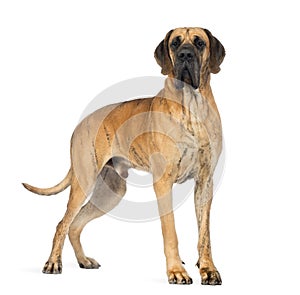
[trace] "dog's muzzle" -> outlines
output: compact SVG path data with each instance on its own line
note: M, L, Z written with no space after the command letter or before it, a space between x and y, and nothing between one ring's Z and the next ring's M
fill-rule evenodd
M176 54L175 59L175 64L174 68L175 72L175 87L178 89L182 89L184 86L184 82L190 85L196 89L199 87L200 77L200 64L196 55L194 47L191 45L187 44L179 48Z

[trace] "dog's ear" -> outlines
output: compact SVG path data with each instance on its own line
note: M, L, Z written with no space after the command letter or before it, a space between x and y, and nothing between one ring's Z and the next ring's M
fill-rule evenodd
M223 46L219 40L213 36L209 30L205 29L204 30L209 38L210 44L210 52L209 69L211 73L217 74L220 70L220 66L225 56L225 50Z
M162 40L155 50L154 56L157 62L161 67L162 68L161 72L163 75L167 75L171 72L173 67L172 66L171 58L170 57L168 48L168 44L170 36L173 31L174 30L172 30L168 32L164 40Z

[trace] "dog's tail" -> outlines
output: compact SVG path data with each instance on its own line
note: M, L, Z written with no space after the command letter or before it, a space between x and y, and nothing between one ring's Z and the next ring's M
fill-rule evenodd
M53 187L49 188L38 188L25 183L22 183L25 188L30 191L37 194L42 195L51 195L56 194L66 189L71 183L72 176L73 174L72 169L71 167L68 173L64 179L58 184Z

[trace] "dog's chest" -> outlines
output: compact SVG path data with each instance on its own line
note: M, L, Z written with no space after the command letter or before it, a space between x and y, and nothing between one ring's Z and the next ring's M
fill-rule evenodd
M192 94L190 91L184 95L186 95L186 107L188 105L189 113L183 121L183 124L180 125L182 137L182 140L177 142L177 146L181 156L177 159L176 170L178 174L177 177L177 182L182 183L188 179L197 177L202 166L208 164L211 166L212 173L216 165L221 150L222 144L222 137L221 124L219 116L209 104L207 100L203 99L200 94L193 92Z

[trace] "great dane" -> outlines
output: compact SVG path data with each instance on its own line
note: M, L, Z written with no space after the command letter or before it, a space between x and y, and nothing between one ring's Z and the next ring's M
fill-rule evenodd
M53 274L62 273L62 250L65 238L68 234L80 267L89 269L100 268L98 262L84 254L80 241L80 235L85 225L90 221L101 216L116 206L126 192L126 179L130 168L140 169L152 173L154 190L157 198L162 230L166 260L168 281L174 284L191 284L192 280L185 269L178 251L178 244L172 208L172 186L176 183L181 183L192 177L195 181L194 197L199 233L198 249L199 257L197 264L202 280L202 284L211 285L221 284L221 277L212 260L209 227L209 218L213 192L213 175L222 147L222 133L220 116L214 99L210 84L211 73L218 73L225 54L224 46L206 29L190 27L170 30L155 50L155 59L160 66L162 74L167 75L163 89L154 97L137 99L107 106L96 111L89 115L76 127L71 140L71 167L66 177L56 186L46 189L42 189L26 184L22 184L29 190L40 195L49 195L58 193L71 186L70 195L65 215L57 227L50 256L43 269L44 273ZM90 200L86 200L91 195Z

